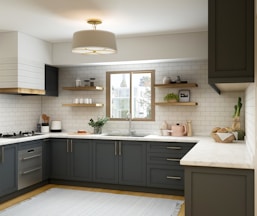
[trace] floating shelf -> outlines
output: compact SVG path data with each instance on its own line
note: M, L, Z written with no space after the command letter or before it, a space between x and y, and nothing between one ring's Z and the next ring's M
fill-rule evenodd
M100 91L104 90L104 88L100 86L86 86L82 87L63 87L64 90L79 91Z
M94 103L96 104L63 104L63 106L76 107L102 107L105 105L98 103Z
M155 84L154 87L165 88L187 88L198 87L198 84L194 83L174 83L169 84Z
M155 105L168 106L196 106L199 104L196 102L156 102Z

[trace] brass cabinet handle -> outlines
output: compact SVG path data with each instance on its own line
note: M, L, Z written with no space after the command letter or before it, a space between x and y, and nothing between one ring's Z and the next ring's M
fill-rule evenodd
M178 176L166 176L167 179L177 180L181 180L182 178Z
M73 151L73 144L72 140L70 140L70 144L71 154Z
M175 146L173 147L174 146L171 147L169 146L165 148L175 150L181 150L183 148Z
M122 153L121 148L121 141L119 141L119 155L120 157Z
M66 150L68 154L69 151L69 140L67 139L66 146Z
M115 150L114 152L115 156L117 155L117 141L113 142L115 143L114 151Z
M180 162L180 159L174 158L166 158L167 161L173 161Z

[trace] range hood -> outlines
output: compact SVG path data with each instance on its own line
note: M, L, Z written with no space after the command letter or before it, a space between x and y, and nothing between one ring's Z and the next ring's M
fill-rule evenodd
M32 95L45 95L45 63L50 62L51 52L51 44L25 34L18 32L0 32L0 48L1 46L0 55L0 94L9 94Z

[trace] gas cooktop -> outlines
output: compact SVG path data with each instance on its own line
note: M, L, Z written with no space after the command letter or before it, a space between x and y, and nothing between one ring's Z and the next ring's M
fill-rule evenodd
M28 137L38 135L40 134L36 134L34 131L28 132L24 132L20 131L19 133L0 133L0 138L17 138Z

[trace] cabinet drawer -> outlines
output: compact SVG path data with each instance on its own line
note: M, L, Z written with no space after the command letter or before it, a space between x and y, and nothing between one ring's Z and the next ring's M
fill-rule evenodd
M150 153L152 154L148 154L147 161L148 164L164 165L173 166L179 166L180 164L180 160L183 156L185 154L156 154Z
M170 154L175 153L175 154L179 153L183 155L187 153L195 144L196 143L188 143L170 142L166 143L158 142L148 143L148 153L166 153Z
M154 187L165 188L181 190L184 190L184 172L182 168L176 169L172 169L154 166L149 166L147 172L148 178L147 186Z

